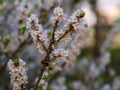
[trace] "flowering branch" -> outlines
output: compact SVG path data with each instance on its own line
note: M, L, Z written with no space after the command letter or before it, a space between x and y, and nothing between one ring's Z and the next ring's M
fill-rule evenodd
M53 28L53 33L51 38L49 39L47 35L47 32L43 30L43 28L39 23L39 21L36 15L32 14L28 19L27 24L28 29L30 29L31 35L33 38L33 40L39 50L42 54L45 54L45 56L43 60L42 61L42 65L41 72L38 77L38 78L34 87L34 90L37 90L39 85L43 85L44 87L41 87L45 89L45 88L47 84L47 83L45 84L44 76L46 76L45 73L47 73L50 68L49 69L49 64L55 62L59 56L60 59L60 57L64 57L68 56L68 52L63 49L64 48L59 48L58 45L55 49L55 43L61 41L59 40L64 39L66 41L67 39L72 37L76 35L77 32L80 28L81 24L80 22L82 17L84 17L85 13L81 10L80 9L73 13L69 20L69 23L65 25L66 30L57 30L58 27L60 22L64 20L65 20L65 14L63 13L63 9L60 7L56 7L54 10L54 20L55 22ZM44 85L43 84L42 80L43 82L44 80Z

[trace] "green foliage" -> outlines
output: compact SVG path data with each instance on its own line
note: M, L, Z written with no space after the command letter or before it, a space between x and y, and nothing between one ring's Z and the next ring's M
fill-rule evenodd
M112 49L111 52L111 56L112 54L111 58L113 62L114 64L114 62L119 63L120 63L120 49Z
M66 79L67 77L66 82L67 90L71 90L70 85L71 87L71 83L74 81L74 77L72 76L67 76Z
M16 67L19 66L19 59L17 57L14 61L14 63Z
M23 84L22 87L24 90L28 89L27 88L26 84Z
M48 65L48 66L50 70L53 70L54 68L55 67L51 64Z
M0 0L0 4L1 4L6 0Z
M34 8L37 9L39 8L37 3L36 5L35 3Z
M29 18L32 14L32 12L31 12L28 14Z
M95 81L97 82L99 86L102 86L104 82L103 78L99 78Z
M2 42L6 45L8 45L8 42L9 44L11 40L9 36L6 36L2 38Z
M55 46L58 46L60 43L61 42L55 42Z
M80 5L82 3L78 0L78 2L76 2L76 5Z
M111 60L112 60L110 64L111 67L116 70L116 73L120 75L120 69L119 71L120 63L120 49L116 48L118 49L114 49L110 50L111 54Z
M0 15L4 15L5 14L5 10L1 9L0 10Z
M43 78L46 82L49 81L50 77L50 75L46 76L43 77Z
M78 61L84 59L82 58L87 58L88 61L91 61L93 58L93 54L92 50L88 50L90 49L86 50L82 51L83 52L79 55L81 56L78 56L76 62L74 63L80 62Z
M47 34L48 38L52 37L52 32L48 32Z
M25 33L27 30L26 26L23 26L21 29L22 33Z
M38 89L41 90L43 90L43 86L41 85L39 85Z
M44 0L40 0L42 4L43 3L44 5Z
M53 90L52 87L49 87L48 90Z
M80 15L80 17L84 17L85 16L85 12L82 12Z

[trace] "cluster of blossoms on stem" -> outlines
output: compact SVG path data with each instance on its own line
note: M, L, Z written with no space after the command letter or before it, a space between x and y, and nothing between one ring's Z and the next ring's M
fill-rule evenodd
M31 33L31 35L33 39L34 42L41 53L45 53L44 52L46 49L49 43L49 40L47 36L47 32L43 30L43 28L41 24L39 24L39 21L36 15L34 14L32 14L28 19L27 24L27 28L29 28Z
M81 27L81 23L84 22L80 19L83 19L81 18L85 16L85 12L80 9L79 9L76 11L71 15L69 20L68 21L69 23L65 26L69 28L70 27L74 29L75 31L80 29ZM74 31L73 30L73 32L74 32Z
M58 48L60 49L56 49L52 52L53 56L57 56L55 57L59 56L62 57L60 56L64 57L68 56L67 50L66 52L64 49Z
M56 20L60 21L65 20L65 14L63 13L63 9L60 7L56 7L54 10L55 18L54 16L55 20Z
M68 20L68 23L64 25L66 26L63 28L67 28L64 30L62 29L56 32L55 33L56 37L55 35L55 40L58 41L63 38L65 42L67 42L71 40L73 36L75 36L77 33L81 28L83 24L83 22L82 18L84 17L85 13L85 12L79 9L73 13Z
M55 39L56 41L59 40L60 36L61 38L65 32L66 31L62 29L60 30L55 32Z
M53 51L50 58L52 61L56 61L57 58L62 57L63 58L68 56L68 51L66 51L62 48L60 48L53 50ZM55 65L55 63L58 63L56 62L52 64Z
M22 89L22 85L23 85L27 84L28 80L27 82L26 68L25 67L26 63L21 59L17 59L14 61L10 59L8 63L8 67L10 71L9 74L10 72L10 76L11 82L13 86L13 90L21 90Z
M65 20L65 15L62 8L60 7L56 7L53 12L54 14L54 20L53 31L51 37L48 36L48 31L46 31L44 30L42 25L38 23L40 22L39 21L36 15L32 14L28 19L26 25L27 23L27 28L28 28L30 32L34 42L41 53L44 53L45 55L44 59L42 61L42 70L41 68L42 72L40 76L39 76L36 83L35 88L34 90L37 90L37 87L42 85L42 88L46 87L47 83L45 83L44 75L45 76L47 75L43 73L47 73L45 72L49 70L49 64L52 65L50 64L54 65L56 61L59 61L56 59L60 58L67 57L69 52L68 53L68 49L67 51L62 47L60 47L59 43L57 46L56 43L61 42L59 41L64 40L66 42L67 40L71 40L73 37L73 36L77 35L77 33L81 27L79 27L83 24L81 24L82 16L83 18L85 14L82 10L78 10L72 14L72 15L68 21L69 22L65 25L64 29L60 29L60 30L58 29L59 25L60 22L64 20ZM76 19L76 21L72 21L72 18Z

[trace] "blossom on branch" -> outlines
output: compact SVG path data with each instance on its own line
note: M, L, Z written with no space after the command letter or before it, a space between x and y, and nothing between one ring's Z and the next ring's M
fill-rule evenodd
M53 12L54 12L55 16L55 19L59 21L65 20L65 15L62 8L58 6L58 7L55 8Z
M32 14L28 19L26 25L27 23L27 28L30 29L30 32L34 42L41 53L45 53L47 46L48 48L49 40L47 34L46 30L45 32L42 25L38 23L40 22L39 21L36 15Z
M55 56L58 57L56 56L64 57L68 56L68 52L61 48L57 48L59 49L55 49L52 53L54 57Z
M10 71L9 74L10 72L10 76L11 82L13 86L13 90L21 90L22 89L22 85L23 85L27 84L28 80L27 82L26 68L25 67L26 63L21 59L16 59L14 62L11 58L8 63L8 67Z

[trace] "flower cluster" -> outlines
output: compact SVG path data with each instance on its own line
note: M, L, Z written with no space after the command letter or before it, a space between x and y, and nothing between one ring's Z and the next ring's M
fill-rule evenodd
M41 81L40 82L40 85L44 86L48 85L44 82L43 78L45 70L46 71L50 70L50 64L52 65L57 62L55 61L59 58L67 57L68 55L68 51L65 51L64 48L60 47L60 45L56 45L56 43L58 43L63 39L64 41L71 40L75 35L77 36L76 32L77 33L81 28L80 27L82 25L81 23L81 19L84 15L84 12L80 10L75 11L77 12L72 13L74 14L70 17L69 24L64 25L68 27L64 27L64 29L60 29L60 30L58 29L59 25L59 22L65 19L65 14L63 13L63 9L59 7L56 7L53 12L54 12L54 14L55 22L53 26L53 30L52 35L48 38L47 30L46 32L41 25L40 26L39 21L36 15L32 14L28 19L27 24L27 28L30 29L31 35L33 39L34 42L41 53L44 53L45 51L45 56L43 60L42 61L42 71L43 71L38 79L37 82ZM76 22L70 21L72 17L76 18L77 20ZM37 84L36 82L35 90L37 89L38 85L38 83ZM79 24L79 27L78 29L77 24ZM42 75L42 80L41 78Z
M68 56L68 52L61 48L57 49L56 49L52 52L53 56L58 57L64 57Z
M65 20L65 14L63 13L63 9L61 7L57 7L54 9L55 19L59 21Z
M11 77L10 75L11 82L13 86L13 90L21 90L22 85L24 85L28 82L27 81L26 68L25 67L26 63L21 59L17 59L14 61L10 59L8 63L8 67L10 71L10 73Z
M72 28L72 31L70 32L73 32L73 35L75 31L80 29L81 27L82 17L84 17L85 13L85 12L80 9L79 9L76 11L71 15L69 20L67 21L70 23L66 24L66 28Z
M68 19L68 23L65 25L65 28L67 28L69 31L70 32L70 35L68 34L68 35L67 34L65 38L67 37L67 38L76 35L79 32L79 30L81 30L84 24L83 23L84 22L82 18L84 17L85 14L85 12L79 9L76 11L70 16L70 18ZM68 35L69 35L69 36Z
M36 15L34 14L33 14L28 18L27 23L27 28L32 29L32 28L36 30L39 30L39 27L38 29L39 25L38 23L39 21ZM36 27L36 28L35 29L35 27Z
M63 30L59 30L55 32L55 39L56 41L59 40L60 36L61 38L62 36L65 32L65 30L61 29Z
M39 23L39 21L36 15L32 14L28 19L27 24L27 28L30 29L31 35L33 39L34 42L41 53L45 53L44 52L46 49L49 43L49 38L48 40L47 32L43 30L43 28Z
M111 59L109 58L111 58L111 54L108 52L107 52L103 53L103 55L101 57L100 62L101 64L106 66L107 65L109 64Z
M76 35L77 32L83 28L81 28L83 25L82 21L83 22L82 18L84 17L85 13L85 12L79 9L73 13L70 17L67 24L65 24L65 26L66 30L64 30L62 29L55 32L55 40L58 41L62 39L64 39L65 42L67 42L71 40L74 35ZM58 13L60 12L55 11Z
M72 23L77 23L78 22L80 18L84 17L85 13L80 9L76 10L70 17L69 22Z

